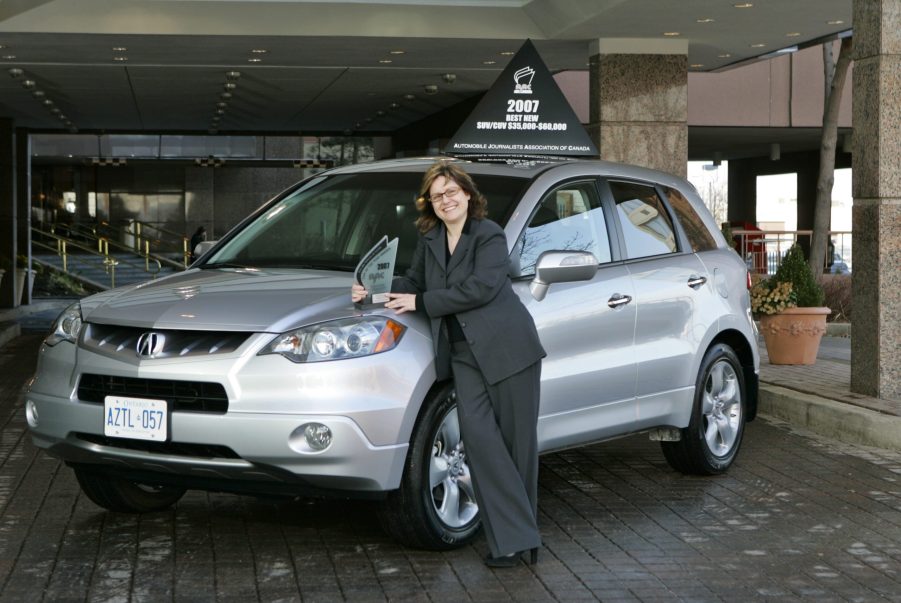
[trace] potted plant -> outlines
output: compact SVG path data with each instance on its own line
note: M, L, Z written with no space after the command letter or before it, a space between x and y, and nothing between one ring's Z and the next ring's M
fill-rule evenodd
M769 359L772 364L793 364L814 365L821 338L826 330L826 316L831 313L830 309L822 306L824 297L823 289L816 281L805 258L802 248L795 243L787 252L774 276L757 282L751 289L751 311L760 318L760 329L763 334Z

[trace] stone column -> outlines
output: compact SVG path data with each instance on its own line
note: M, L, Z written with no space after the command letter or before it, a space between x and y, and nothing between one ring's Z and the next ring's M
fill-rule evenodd
M16 229L16 217L17 213L16 198L15 134L13 120L0 117L0 260L4 259L9 261L9 265L3 266L7 272L0 281L0 308L12 308L19 304L15 296L15 265L17 236Z
M649 167L685 177L687 173L687 99L688 79L687 60L688 42L683 40L628 39L602 39L591 44L589 97L590 109L588 130L599 151L601 159Z
M853 9L855 64L853 82L853 292L853 321L851 391L887 399L901 400L901 255L901 104L897 101L901 95L901 0L854 0Z

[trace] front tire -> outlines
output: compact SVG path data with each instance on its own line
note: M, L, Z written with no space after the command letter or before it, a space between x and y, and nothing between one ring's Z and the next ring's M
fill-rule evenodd
M379 518L384 530L398 541L410 547L434 550L449 550L462 546L471 540L481 527L470 473L460 432L454 387L449 383L438 387L427 399L414 429L400 488L390 493L379 509Z
M671 467L682 473L700 475L714 475L724 473L736 458L742 439L745 422L746 388L741 364L732 348L724 344L716 344L708 350L702 361L696 383L694 405L689 426L681 430L681 440L676 442L661 442L663 453Z
M73 468L78 482L85 495L97 505L111 511L127 513L146 513L165 509L176 503L185 494L185 489L167 486L154 486L108 476L101 470L75 466Z

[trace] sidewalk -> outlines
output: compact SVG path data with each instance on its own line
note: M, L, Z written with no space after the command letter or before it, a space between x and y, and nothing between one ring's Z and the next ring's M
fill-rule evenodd
M901 451L901 400L883 400L850 392L850 337L825 336L820 346L817 363L812 366L783 366L770 364L762 338L759 344L761 357L759 409L760 413L774 417L793 425L839 441ZM51 298L10 310L0 310L0 348L24 331L47 331L58 314L75 299ZM829 333L844 333L838 324Z
M823 337L815 366L771 365L762 339L759 344L761 356L761 382L759 408L761 413L781 419L796 427L802 427L824 436L848 443L866 445L901 451L901 400L885 400L850 392L850 337Z

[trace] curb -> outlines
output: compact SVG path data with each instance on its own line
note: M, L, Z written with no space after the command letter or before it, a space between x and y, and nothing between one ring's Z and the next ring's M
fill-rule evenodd
M780 419L797 427L804 428L823 436L847 443L878 447L897 451L901 451L901 417L885 414L766 383L761 383L759 393L758 412Z
M0 349L7 344L7 343L21 334L21 327L17 322L12 321L8 322L0 322Z

